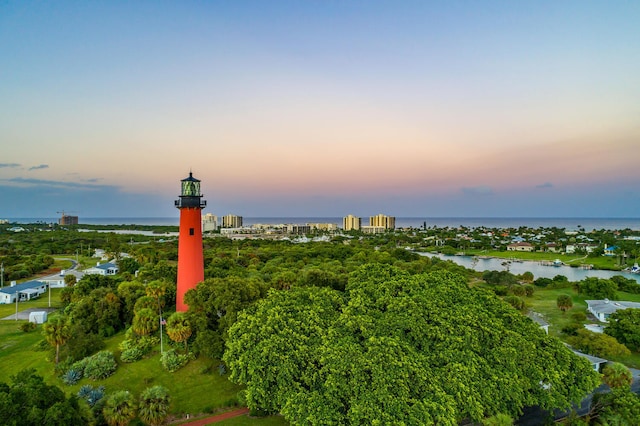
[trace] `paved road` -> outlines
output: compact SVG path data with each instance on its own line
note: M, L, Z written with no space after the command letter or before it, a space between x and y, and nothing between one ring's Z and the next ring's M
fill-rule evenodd
M40 311L52 312L56 310L56 308L30 308L18 312L18 320L29 320L29 314L32 312L42 312ZM0 319L1 320L16 320L16 315L15 313L11 315Z

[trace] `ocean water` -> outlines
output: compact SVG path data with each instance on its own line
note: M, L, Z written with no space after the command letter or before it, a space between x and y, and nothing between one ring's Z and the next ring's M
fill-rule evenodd
M396 227L401 228L440 227L458 227L462 226L473 228L481 227L494 228L517 228L523 226L535 228L542 227L554 227L575 230L582 228L587 231L604 229L613 230L629 229L640 230L640 218L533 218L497 217L474 218L468 217L450 218L440 217L436 218L420 217L396 217ZM104 225L131 225L178 226L179 222L179 215L173 217L115 217L99 218L79 217L79 224ZM255 224L294 224L317 223L332 223L342 226L342 217L243 217L243 223L246 227ZM57 223L58 218L6 218L12 222L21 224L30 223ZM368 221L367 217L363 217L363 224Z

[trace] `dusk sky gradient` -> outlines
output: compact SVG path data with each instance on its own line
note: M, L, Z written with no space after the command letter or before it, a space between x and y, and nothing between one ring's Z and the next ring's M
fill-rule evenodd
M60 2L0 1L0 217L54 217L61 209L83 217L163 217L179 215L173 204L190 169L201 182L208 212L219 215L232 213L248 217L374 215L380 213L405 217L640 217L640 2L634 1L212 1Z

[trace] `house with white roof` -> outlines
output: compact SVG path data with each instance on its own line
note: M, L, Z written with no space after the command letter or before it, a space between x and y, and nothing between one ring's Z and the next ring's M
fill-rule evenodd
M640 303L636 302L622 301L610 301L608 298L603 300L585 300L588 312L592 313L600 322L607 322L610 315L619 310L627 309L631 308L640 309Z
M117 265L113 263L109 262L102 264L98 261L96 266L84 270L84 274L96 274L106 276L112 276L117 274L119 270Z
M0 304L10 304L16 302L16 297L20 301L25 301L30 300L39 296L47 291L48 287L46 283L39 281L30 281L18 284L13 281L10 286L0 288Z

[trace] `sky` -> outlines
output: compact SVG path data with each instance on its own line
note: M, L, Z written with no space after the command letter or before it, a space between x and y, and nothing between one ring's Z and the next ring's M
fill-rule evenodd
M186 1L55 1L0 1L0 218L55 217L61 210L81 217L170 217L180 215L174 206L182 180L192 171L208 204L205 213L251 217L289 216L371 216L379 213L404 217L640 217L640 1L577 1Z

